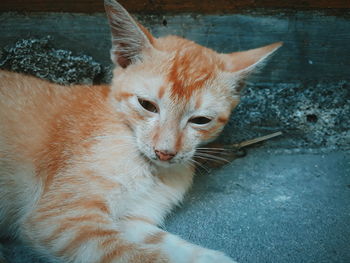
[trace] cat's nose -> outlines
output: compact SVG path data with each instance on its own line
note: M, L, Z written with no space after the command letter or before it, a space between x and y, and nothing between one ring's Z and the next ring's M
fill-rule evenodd
M154 150L159 160L164 161L168 161L172 159L176 154L177 153L173 153L168 151L161 151L156 149Z

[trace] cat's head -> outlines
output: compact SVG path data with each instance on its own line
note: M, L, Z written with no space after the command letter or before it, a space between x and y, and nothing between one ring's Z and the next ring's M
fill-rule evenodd
M105 0L105 5L111 28L112 36L112 45L111 56L115 65L111 96L112 102L117 110L123 113L124 119L128 126L132 129L139 151L145 156L156 164L163 166L167 166L173 163L182 163L190 161L199 145L209 142L216 138L228 120L232 110L238 103L243 79L277 49L281 46L281 42L248 51L226 54L221 54L188 40L174 36L155 38L142 26L135 21L122 6L113 0Z

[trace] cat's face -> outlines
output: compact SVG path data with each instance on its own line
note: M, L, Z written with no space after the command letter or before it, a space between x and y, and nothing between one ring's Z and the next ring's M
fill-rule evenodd
M157 50L152 50L151 54L145 55L143 62L136 63L125 68L116 68L113 83L113 95L116 106L125 116L125 120L132 129L140 152L155 163L162 165L172 163L188 162L192 157L198 145L208 142L216 137L222 129L229 118L231 110L238 102L238 97L234 93L232 87L232 77L227 75L217 64L219 60L215 53L186 40L171 37L167 39L159 39L162 45L166 42L178 41L182 43L180 50L164 49L159 44Z
M107 1L106 10L111 24L112 38L112 59L117 66L114 72L111 97L115 109L122 114L125 122L131 129L140 153L157 165L166 166L173 164L190 162L194 155L198 145L204 144L216 138L226 123L233 108L238 104L241 79L264 59L282 44L278 43L250 51L227 54L220 54L182 38L173 36L156 39L145 29L136 23L120 5L112 1Z

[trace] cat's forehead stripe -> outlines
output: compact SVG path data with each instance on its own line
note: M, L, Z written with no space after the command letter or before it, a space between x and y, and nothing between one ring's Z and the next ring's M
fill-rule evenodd
M202 103L202 97L199 95L196 96L195 104L195 108L196 110L199 109Z
M158 94L158 98L161 99L163 96L165 92L166 87L167 86L163 85L159 88Z
M213 69L213 64L211 63L214 59L212 54L208 54L199 48L195 47L191 47L184 51L185 50L178 51L172 62L171 68L168 75L168 80L172 83L171 92L171 96L177 98L182 98L189 99L195 91L202 88L207 81L213 78L215 73Z

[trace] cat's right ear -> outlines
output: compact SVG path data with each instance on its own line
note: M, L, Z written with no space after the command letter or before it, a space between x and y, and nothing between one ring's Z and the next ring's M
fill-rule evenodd
M104 5L111 29L112 39L111 58L114 64L118 65L124 68L128 66L132 63L137 61L142 60L142 53L151 48L152 48L153 37L143 26L139 25L123 7L117 2L113 0L105 0Z

